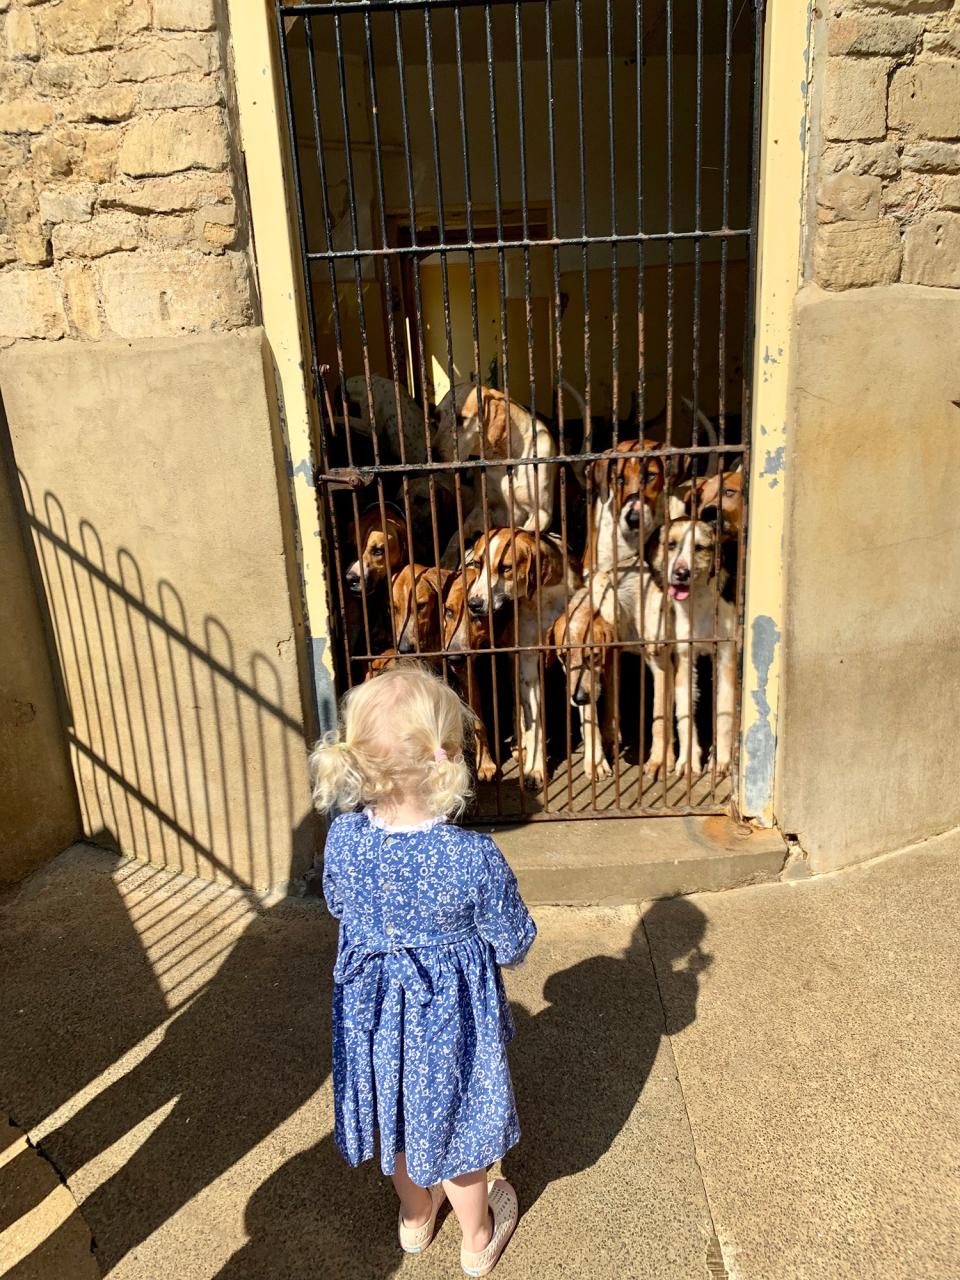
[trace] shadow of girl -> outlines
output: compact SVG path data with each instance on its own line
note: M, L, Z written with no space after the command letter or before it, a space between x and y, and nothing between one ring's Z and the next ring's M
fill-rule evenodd
M673 931L676 953L657 956L673 968L671 1018L667 1025L643 928L663 911L661 904L653 904L636 927L624 957L594 956L551 976L543 987L548 1006L534 1016L514 1006L517 1034L509 1055L524 1138L504 1162L504 1174L517 1185L523 1211L528 1211L551 1182L588 1170L606 1153L627 1122L651 1072L664 1032L673 1033L695 1020L699 975L708 967L711 958L700 948L707 920L689 900L672 900L671 917L681 916L685 928Z
M294 1280L318 1280L319 1276L339 1280L386 1280L394 1275L403 1260L396 1238L396 1198L376 1159L350 1170L338 1150L331 1134L288 1161L260 1186L247 1203L244 1222L249 1240L223 1266L212 1280L264 1280L265 1276Z
M514 1006L518 1033L511 1049L511 1064L524 1136L518 1148L505 1159L505 1174L516 1182L525 1212L551 1181L584 1171L604 1155L624 1125L644 1087L666 1028L643 925L659 915L660 905L655 903L638 924L623 958L596 955L550 977L543 992L550 1005L534 1017ZM330 1135L280 1166L251 1196L244 1215L248 1241L223 1266L213 1280L260 1280L268 1275L293 1280L334 1277L338 1280L389 1280L403 1264L396 1240L396 1199L376 1159L350 1171ZM675 952L658 951L673 967L671 1033L694 1020L699 976L710 962L700 947L706 921L701 912L684 899L670 902ZM445 1230L419 1267L424 1275L458 1273L458 1232Z

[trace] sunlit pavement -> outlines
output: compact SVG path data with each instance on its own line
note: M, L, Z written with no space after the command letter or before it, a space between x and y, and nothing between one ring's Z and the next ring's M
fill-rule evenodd
M960 1070L960 1010L955 993L960 961L960 838L948 836L861 868L817 879L610 909L538 908L540 938L526 965L507 976L519 1030L511 1057L524 1137L504 1163L519 1192L524 1217L497 1274L510 1277L738 1277L746 1280L946 1278L960 1273ZM334 928L316 901L260 900L77 846L0 904L0 1105L30 1138L11 1128L0 1147L0 1273L24 1280L88 1280L91 1257L115 1280L446 1276L459 1272L458 1229L447 1215L429 1252L407 1260L397 1251L393 1195L375 1167L349 1172L332 1144L328 1009Z

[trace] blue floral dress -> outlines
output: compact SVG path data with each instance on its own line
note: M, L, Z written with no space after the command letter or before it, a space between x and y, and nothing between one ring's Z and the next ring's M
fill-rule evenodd
M423 1187L490 1165L518 1141L519 1127L505 1048L515 1031L498 966L520 963L537 934L508 864L491 838L441 821L410 828L387 828L369 811L341 815L332 823L326 843L323 884L328 908L340 921L338 956L334 970L333 1067L336 1142L352 1167L374 1156L375 1133L379 1132L381 1166L386 1175L394 1172L396 1154L404 1151L410 1178Z

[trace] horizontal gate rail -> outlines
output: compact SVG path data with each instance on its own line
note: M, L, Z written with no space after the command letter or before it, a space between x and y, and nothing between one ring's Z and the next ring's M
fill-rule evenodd
M670 243L681 241L723 240L750 237L752 233L749 228L720 228L722 229L637 233L624 233L611 236L581 236L479 240L451 243L438 243L427 242L407 246L371 247L337 250L311 250L306 254L309 260L324 261L351 260L358 257L385 258L397 258L414 256L427 257L440 253L517 249L604 246L627 244Z

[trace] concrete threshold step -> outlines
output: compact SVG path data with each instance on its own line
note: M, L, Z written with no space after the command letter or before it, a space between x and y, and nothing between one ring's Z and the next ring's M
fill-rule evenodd
M512 865L526 900L529 904L613 905L702 891L713 891L779 879L788 848L777 830L755 828L720 815L531 822L524 824L485 824Z

